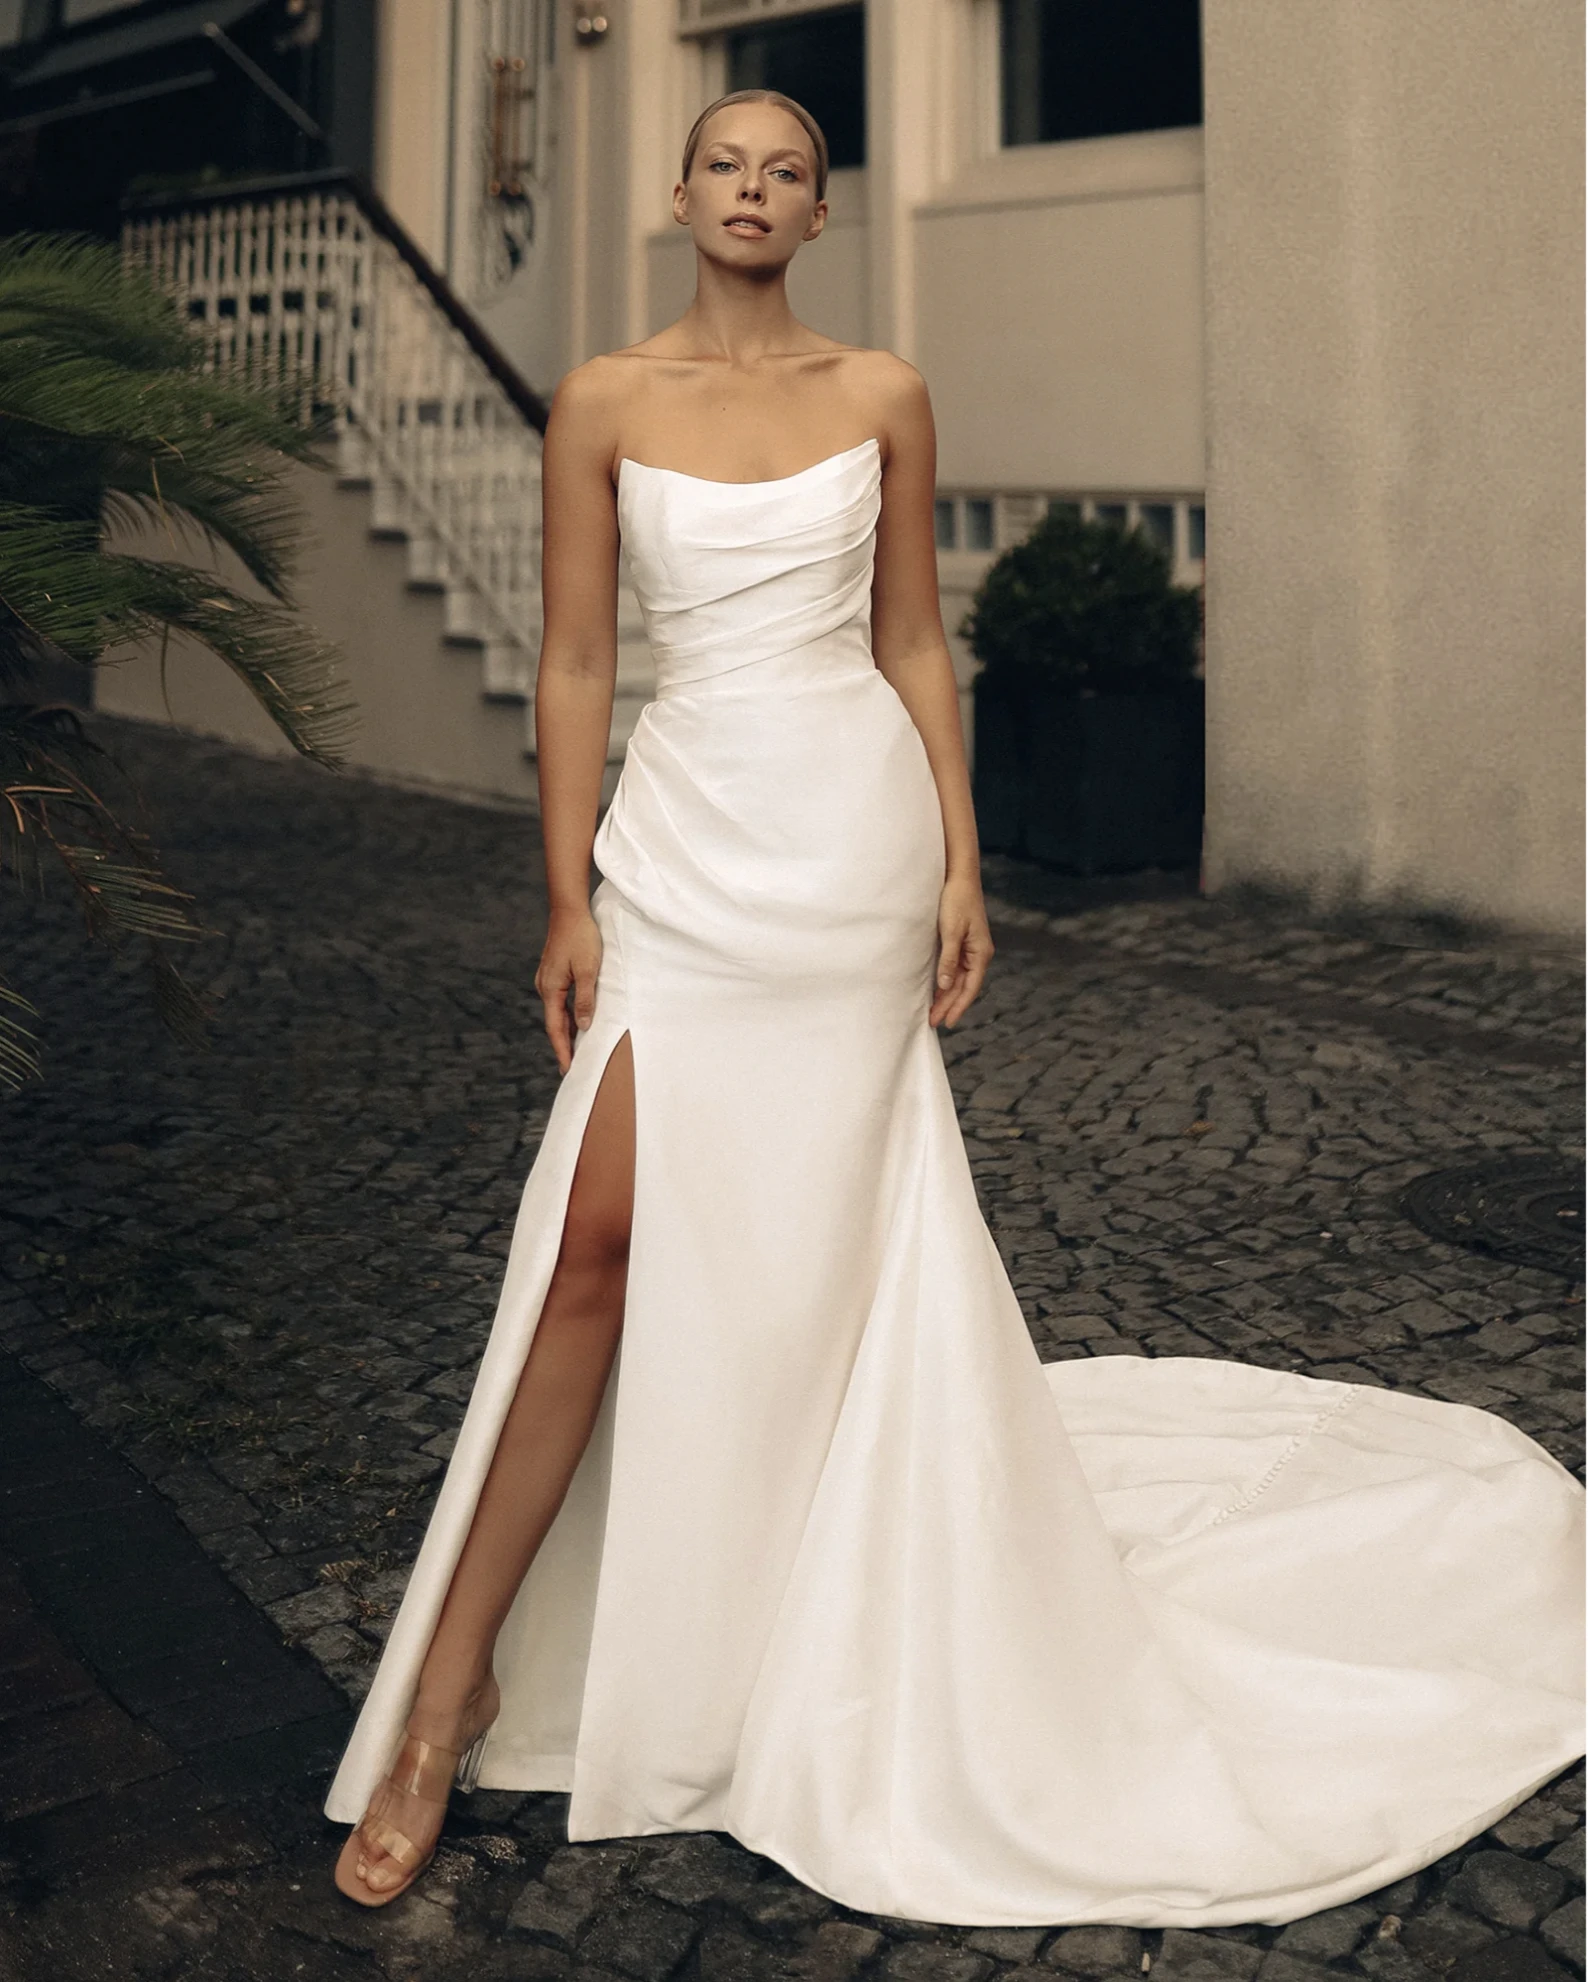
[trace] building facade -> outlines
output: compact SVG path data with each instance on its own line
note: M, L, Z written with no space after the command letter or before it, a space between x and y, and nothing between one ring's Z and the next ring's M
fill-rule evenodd
M1438 0L1109 0L300 0L230 0L230 9L111 0L0 0L0 182L25 183L14 154L33 118L89 117L71 103L155 84L187 72L201 41L221 91L247 73L206 31L214 21L276 90L311 106L317 142L255 81L251 111L272 171L366 161L377 191L458 306L543 398L573 364L661 328L689 301L691 246L668 212L681 138L700 106L728 88L765 83L807 101L833 140L832 221L791 272L795 307L818 330L906 355L930 383L939 431L938 549L944 612L963 688L973 670L955 630L981 573L1057 499L1151 532L1206 595L1209 784L1204 871L1210 890L1256 883L1324 908L1430 911L1528 933L1573 935L1583 928L1581 704L1581 47L1574 0L1452 10ZM531 789L533 616L500 594L434 503L362 456L345 463L341 491L309 490L319 551L305 602L344 643L368 718L364 760L385 773L489 792ZM175 685L178 720L269 741L248 710L193 672ZM614 760L648 691L645 648L629 601L622 618ZM299 287L195 298L197 307L277 323ZM153 677L130 666L106 679L105 705L157 715ZM130 153L80 138L78 158L126 179ZM351 583L397 590L377 607L348 598ZM439 400L413 393L409 431Z
M676 318L693 294L693 246L669 213L682 137L701 105L734 86L773 85L808 102L829 129L834 161L828 228L794 262L790 293L804 320L833 337L895 350L921 368L932 391L939 435L939 542L946 622L954 629L993 551L1021 538L1053 497L1099 505L1158 534L1186 583L1200 579L1204 525L1201 57L1196 0L1131 0L1112 9L1113 35L1089 27L1091 71L1113 90L1060 89L1066 33L1100 12L1075 0L879 0L835 6L816 0L627 0L603 11L534 0L394 0L383 18L377 160L385 196L537 388L593 354L639 340Z

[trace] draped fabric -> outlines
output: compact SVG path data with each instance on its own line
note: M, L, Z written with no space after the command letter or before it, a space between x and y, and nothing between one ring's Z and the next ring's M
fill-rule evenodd
M625 460L619 522L659 671L595 846L603 953L593 1026L580 1037L525 1190L492 1334L431 1525L327 1810L355 1822L399 1741L422 1659L542 1307L587 1117L612 1047L631 1037L636 1113L635 1207L623 1341L595 1436L497 1645L504 1706L485 1753L482 1784L570 1790L569 1838L724 1830L856 1909L952 1923L1189 1926L1286 1921L1380 1887L1479 1832L1581 1753L1580 1488L1547 1452L1498 1417L1475 1409L1214 1359L1104 1357L1041 1368L976 1200L929 1007L944 853L938 803L919 734L870 655L869 590L882 461L872 441L778 481L725 485Z

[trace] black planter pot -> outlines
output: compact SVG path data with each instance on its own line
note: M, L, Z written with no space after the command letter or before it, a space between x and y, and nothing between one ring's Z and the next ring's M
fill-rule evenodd
M1200 859L1204 786L1204 694L1199 680L1141 693L1091 693L1044 686L1012 686L984 673L975 679L974 791L979 833L985 850L1013 854L1080 875L1193 867Z

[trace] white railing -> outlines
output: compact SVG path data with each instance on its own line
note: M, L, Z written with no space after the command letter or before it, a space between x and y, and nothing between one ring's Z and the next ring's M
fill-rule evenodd
M972 553L987 558L1022 541L1052 507L1068 507L1086 520L1112 521L1125 529L1142 531L1168 555L1176 583L1199 586L1205 576L1205 512L1202 494L1107 494L1018 491L938 491L935 509L937 547L940 553Z
M341 476L371 485L373 528L407 538L410 581L444 590L447 637L482 646L485 693L517 699L530 695L540 634L541 405L401 228L368 191L340 175L329 175L149 201L130 209L123 228L124 254L181 299L206 338L215 369L300 391L303 406L333 409Z

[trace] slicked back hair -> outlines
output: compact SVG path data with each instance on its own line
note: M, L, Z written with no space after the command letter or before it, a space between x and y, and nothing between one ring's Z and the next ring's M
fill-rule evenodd
M742 103L766 103L785 110L797 120L811 140L815 163L816 198L824 199L829 170L828 148L824 134L814 117L801 104L779 91L763 88L748 88L726 94L707 106L695 120L685 141L682 158L681 178L687 182L695 159L703 130L710 118L722 109Z

